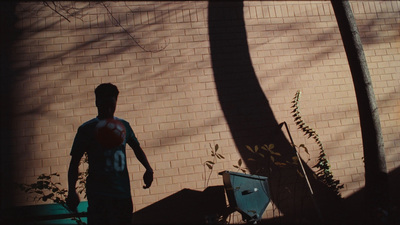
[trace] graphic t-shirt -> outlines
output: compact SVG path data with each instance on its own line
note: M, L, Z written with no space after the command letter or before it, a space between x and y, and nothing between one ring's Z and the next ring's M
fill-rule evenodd
M89 171L86 186L87 196L107 196L121 198L127 198L131 197L129 176L126 163L126 143L131 143L136 142L138 146L139 143L129 123L125 120L114 117L124 124L126 131L126 137L122 144L114 148L105 148L95 139L95 127L100 120L97 117L86 122L79 127L73 143L72 149L70 154L81 158L86 151L88 155Z

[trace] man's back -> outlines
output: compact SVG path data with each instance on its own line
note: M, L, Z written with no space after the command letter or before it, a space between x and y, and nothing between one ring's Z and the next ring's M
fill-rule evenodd
M95 138L95 129L100 120L97 117L86 122L79 127L77 134L75 138L71 152L71 155L83 155L84 152L87 152L89 165L89 175L87 179L87 195L98 195L122 198L127 198L131 196L130 191L130 185L128 172L126 164L126 143L132 139L137 142L137 140L128 122L118 118L114 118L119 120L124 124L127 134L125 139L121 145L113 148L107 148L101 145Z

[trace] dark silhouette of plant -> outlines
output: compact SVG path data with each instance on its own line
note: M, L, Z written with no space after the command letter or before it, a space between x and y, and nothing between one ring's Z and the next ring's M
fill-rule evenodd
M246 146L247 149L258 157L260 157L264 159L269 159L272 163L271 165L270 163L268 168L271 172L273 168L272 165L281 168L288 166L293 166L298 167L299 163L299 160L297 156L294 156L290 159L293 161L286 160L282 160L279 158L283 155L275 150L274 151L275 145L273 144L265 144L260 147L256 144L253 148L247 145ZM308 155L308 151L304 144L299 145L301 146L296 146L294 147L306 149L305 150ZM297 168L297 172L299 176L304 177L304 176L301 171ZM257 161L257 159L253 158L249 158L248 161ZM257 173L266 168L262 167L257 170Z
M37 177L37 182L30 184L18 184L19 189L29 194L33 194L33 201L41 201L45 202L50 201L59 204L64 208L71 214L78 213L70 210L66 204L67 193L68 193L67 189L63 188L61 182L54 182L52 178L61 176L57 173L53 173L49 174L42 174ZM86 198L86 179L88 175L88 169L84 170L86 171L78 173L78 185L76 188L78 193L80 194L84 193L84 198ZM70 218L80 225L85 225L86 223L82 221L80 217L75 215ZM86 152L80 164L88 164L88 158Z
M66 203L67 193L67 189L63 188L60 182L55 182L51 179L54 177L58 177L61 176L57 173L52 173L48 175L44 174L39 175L36 182L31 184L19 184L19 188L25 192L29 194L34 194L34 201L41 201L45 202L50 201L59 204L63 207L70 213L76 213L69 209ZM74 216L70 218L80 225L85 225L86 223L82 221L79 216Z
M34 197L34 201L38 201L40 200L46 202L47 200L51 200L54 202L59 204L64 205L67 191L65 188L62 188L61 183L52 181L53 176L54 177L59 177L59 173L53 173L48 175L44 174L38 175L36 183L28 184L19 184L19 188L27 193L32 194L30 193L36 194Z
M275 150L275 144L265 144L261 146L255 145L253 149L250 145L246 145L246 149L255 155L255 158L248 158L247 161L262 162L266 162L266 165L259 165L255 173L262 173L266 172L271 174L274 169L279 173L277 184L281 183L282 173L281 175L280 169L288 168L292 168L296 170L296 175L297 173L296 180L300 177L300 179L305 178L304 169L302 173L300 162L297 155L285 160L282 154ZM300 147L304 149L309 156L308 151L304 144L299 145L301 146L293 146L300 150ZM275 199L278 203L281 200L279 192L276 195ZM274 218L275 216L276 206L274 202L270 202L272 203ZM290 191L289 186L285 186L281 188L288 191ZM281 215L279 209L278 211L278 219ZM298 182L296 181L293 183L295 184ZM311 159L309 157L308 161ZM267 169L269 171L264 171ZM292 194L295 196L295 193Z
M317 132L306 124L302 118L299 108L299 100L302 91L298 90L295 95L292 102L293 103L292 108L294 108L292 112L292 116L294 117L294 121L298 127L298 129L303 130L304 134L308 136L308 138L313 138L319 147L320 151L317 164L312 167L317 169L316 176L318 180L319 180L329 187L333 191L335 192L337 196L341 197L339 190L343 188L343 184L340 184L340 181L333 178L333 175L331 171L331 167L325 153L325 150Z

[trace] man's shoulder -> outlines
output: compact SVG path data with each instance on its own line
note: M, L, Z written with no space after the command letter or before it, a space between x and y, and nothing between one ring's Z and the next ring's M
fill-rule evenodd
M128 136L126 137L135 136L134 132L129 122L123 119L117 117L113 117L116 119L120 121L124 124L126 131L127 135Z
M130 126L129 122L124 119L118 117L114 117L115 119L120 121L126 126Z
M81 124L79 128L82 129L88 128L91 127L99 122L99 119L98 118L95 118L91 119L87 121L82 124Z

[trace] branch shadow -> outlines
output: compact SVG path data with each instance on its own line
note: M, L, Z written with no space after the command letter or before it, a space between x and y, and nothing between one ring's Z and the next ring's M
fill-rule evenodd
M280 221L285 222L319 222L321 217L327 220L332 221L339 219L336 214L339 207L335 206L341 201L324 185L313 177L314 173L308 166L306 170L314 191L315 205L304 179L298 173L298 167L280 167L267 157L254 161L249 159L254 158L254 154L246 149L246 145L251 146L269 144L274 144L275 150L281 154L280 162L292 161L296 154L279 125L270 106L269 102L262 89L256 75L249 52L243 12L243 2L235 1L230 3L210 1L208 9L208 21L212 66L220 104L228 124L236 146L250 173L269 177L271 192L271 198L279 210L284 216Z

